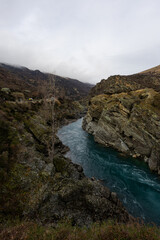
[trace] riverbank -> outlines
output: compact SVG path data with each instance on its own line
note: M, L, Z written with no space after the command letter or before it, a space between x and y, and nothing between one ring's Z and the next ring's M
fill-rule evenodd
M114 150L111 148L106 148L99 144L95 142L93 136L83 131L82 126L82 119L81 119L59 130L58 135L64 145L68 146L71 150L65 156L69 158L74 162L82 166L84 170L84 174L89 177L92 178L100 179L102 184L107 186L112 192L116 192L119 198L127 209L129 213L135 217L140 218L147 223L155 222L158 226L160 223L159 215L160 215L159 209L160 195L160 183L158 175L151 173L149 169L146 164L142 161L136 160L130 157L128 158L121 156L118 151Z

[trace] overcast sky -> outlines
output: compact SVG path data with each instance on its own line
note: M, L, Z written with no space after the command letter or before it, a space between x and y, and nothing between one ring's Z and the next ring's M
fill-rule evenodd
M0 0L0 62L22 65L30 68L53 73L68 77L76 78L82 81L95 83L111 75L120 74L132 74L152 67L160 64L160 0Z

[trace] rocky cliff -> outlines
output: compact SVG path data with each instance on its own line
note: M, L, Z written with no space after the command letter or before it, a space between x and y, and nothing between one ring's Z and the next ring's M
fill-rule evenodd
M0 221L4 222L5 219L10 220L17 218L40 222L40 223L53 225L60 220L69 218L73 225L88 225L95 221L103 221L109 218L115 219L122 222L128 222L131 218L114 193L107 188L102 186L97 180L86 178L83 173L83 169L78 165L74 164L62 155L68 150L55 136L55 145L53 158L51 153L52 147L51 143L53 138L52 131L52 125L51 106L49 100L39 99L31 101L26 100L23 92L19 87L17 92L12 89L3 88L0 93L0 181ZM81 106L79 102L64 97L61 99L56 99L55 108L55 125L60 122L60 124L67 123L63 120L68 119L69 109L72 108L70 112L70 117L75 118L75 112L78 114L81 110ZM7 81L5 86L7 87Z
M113 76L107 80L103 80L91 90L91 96L96 95L90 99L88 112L83 121L83 129L94 135L95 141L96 141L108 147L112 147L123 153L142 159L148 163L150 169L159 173L160 175L160 100L160 95L159 91L160 87L160 82L159 73L152 75L149 71L149 75L143 74L128 76Z

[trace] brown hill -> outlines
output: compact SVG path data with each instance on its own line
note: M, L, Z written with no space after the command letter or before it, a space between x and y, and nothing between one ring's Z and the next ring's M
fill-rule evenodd
M40 100L45 99L50 99L54 92L58 104L56 108L56 114L55 121L57 126L63 124L67 123L67 122L80 117L86 112L87 98L89 92L93 85L81 82L75 79L66 78L59 76L47 73L43 73L38 70L33 71L27 68L23 67L19 67L13 66L6 64L0 63L0 102L1 106L5 101L28 101L29 99L33 99L33 103ZM55 91L53 90L55 86Z
M91 89L90 96L92 97L96 95L103 94L112 94L116 93L127 92L135 90L147 88L151 88L159 92L160 92L160 66L156 66L158 67L153 68L138 74L135 74L126 76L122 75L118 75L112 76L107 79L103 79Z
M75 79L60 77L62 76L52 75L54 74L43 73L38 70L34 71L24 67L19 67L13 66L6 64L1 63L0 66L0 88L9 88L13 91L20 91L24 93L26 96L28 92L28 97L37 98L41 98L41 97L44 93L44 88L46 91L46 88L50 87L50 80L51 78L55 80L55 84L57 91L58 96L64 97L74 98L72 99L78 100L88 95L89 92L93 85L87 83L83 83Z

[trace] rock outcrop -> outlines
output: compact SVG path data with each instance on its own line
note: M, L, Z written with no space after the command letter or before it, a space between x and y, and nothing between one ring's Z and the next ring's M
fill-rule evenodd
M112 76L107 79L100 80L102 81L98 83L93 87L90 92L90 97L93 97L100 94L107 94L109 95L117 93L128 92L146 88L151 88L159 92L160 90L160 67L157 67L156 70L154 68L154 73L151 73L153 72L148 70L148 71L137 74L126 76L120 75Z
M108 89L103 88L103 92L107 92L110 94L101 94L94 97L90 99L88 112L83 121L83 129L90 133L94 135L95 141L100 143L108 147L112 147L116 149L120 152L130 155L134 157L138 157L142 159L148 163L150 169L159 173L160 175L160 93L152 89L147 88L138 90L111 94L112 86ZM115 83L117 78L115 75ZM121 86L125 85L125 81ZM133 83L131 87L135 85Z

